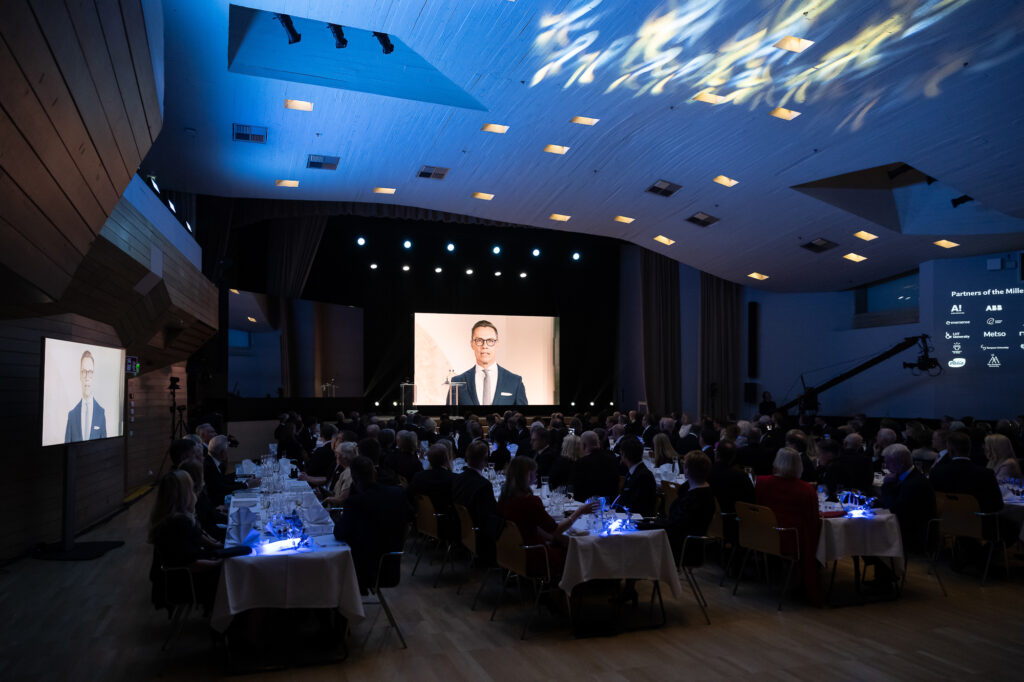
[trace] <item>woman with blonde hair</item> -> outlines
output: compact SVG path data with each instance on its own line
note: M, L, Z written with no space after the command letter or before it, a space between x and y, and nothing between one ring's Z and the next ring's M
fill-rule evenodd
M581 440L579 435L570 434L565 436L562 441L560 454L553 463L549 471L549 490L556 490L569 484L573 477L577 461L582 457L582 449Z
M679 460L681 456L675 450L668 435L664 433L657 433L653 439L653 450L656 468Z
M994 470L997 481L1003 481L1008 479L1021 478L1022 474L1019 463L1015 457L1011 442L1005 435L993 434L985 437L984 442L984 452L986 456L988 468Z

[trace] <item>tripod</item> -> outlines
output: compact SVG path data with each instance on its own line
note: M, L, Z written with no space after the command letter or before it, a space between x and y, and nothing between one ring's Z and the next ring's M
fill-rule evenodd
M179 406L176 403L176 392L179 388L175 380L169 389L171 400L171 405L169 408L171 415L171 421L170 440L173 441L179 439L184 438L187 433L187 429L184 420L185 405Z

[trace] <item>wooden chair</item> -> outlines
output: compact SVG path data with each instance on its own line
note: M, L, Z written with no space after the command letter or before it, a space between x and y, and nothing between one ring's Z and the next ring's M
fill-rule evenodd
M414 576L423 554L425 544L430 541L434 542L436 547L445 549L440 569L435 579L434 585L436 589L446 564L451 558L452 544L440 535L439 521L444 518L443 514L437 513L430 498L425 495L416 495L415 500L416 518L415 516L416 529L420 537L417 559L411 574Z
M670 512L672 504L678 499L679 484L669 481L662 481L661 483L661 490L663 498L664 507L663 508L665 517L667 518Z
M937 527L940 540L936 549L931 558L931 567L939 581L945 596L946 592L938 573L936 563L938 555L945 543L946 538L952 537L954 541L952 546L954 554L956 550L955 539L960 538L972 539L989 546L985 565L981 579L981 585L985 586L993 553L997 545L1002 546L1005 567L1008 573L1009 569L1006 542L1000 536L998 512L981 512L977 499L972 495L936 492L936 503L938 518L929 521L929 537L933 528ZM986 519L992 520L986 524Z
M390 627L393 627L401 642L402 648L407 649L408 647L382 589L395 587L400 583L401 567L401 562L404 552L398 551L383 553L378 563L378 568L375 583L371 591L376 597L378 601L363 601L364 605L379 604L387 617ZM373 624L368 630L363 644L364 648L373 629Z
M536 595L530 616L524 624L521 634L521 639L525 639L528 628L539 610L541 594L554 592L554 585L547 545L525 545L519 527L513 522L507 520L496 546L496 556L498 567L507 571L490 619L493 621L500 605L508 582L514 575L519 579L529 580L533 583ZM541 574L531 573L528 569L528 556L531 551L542 551L545 559L545 572Z
M466 573L466 578L458 585L457 594L461 594L461 589L468 581L473 566L478 560L476 540L477 534L479 530L473 523L472 518L467 508L464 505L456 504L454 506L459 521L460 529L460 538L462 546L468 551L470 558Z
M738 502L736 506L739 528L739 546L745 550L740 568L733 591L735 596L751 550L767 557L769 555L778 557L788 562L786 577L779 595L778 609L781 610L782 602L790 581L794 566L799 560L799 534L796 528L779 528L775 513L768 507L748 503ZM795 554L789 554L783 551L782 544L783 535L791 533L794 541Z

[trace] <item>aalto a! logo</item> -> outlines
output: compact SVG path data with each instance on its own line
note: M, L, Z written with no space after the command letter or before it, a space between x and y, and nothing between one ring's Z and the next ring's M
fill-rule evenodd
M950 314L963 314L963 308L962 304L953 304L951 307Z
M967 361L963 358L955 358L948 361L948 366L952 368L957 368L964 367Z
M986 312L1000 312L1004 309L1001 304L994 304L992 305L987 305L985 309Z

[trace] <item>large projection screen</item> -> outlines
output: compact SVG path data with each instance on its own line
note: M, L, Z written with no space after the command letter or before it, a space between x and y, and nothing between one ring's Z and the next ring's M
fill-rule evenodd
M123 436L123 404L125 380L125 349L46 338L44 344L42 446Z
M495 390L494 404L558 405L558 317L481 314L453 314L415 313L414 318L414 379L417 389L417 403L425 405L446 405L447 390L445 383L452 369L457 376L475 368L477 362L471 339L472 325L484 319L497 327L499 340L494 352L497 365L521 378L527 402L513 401L513 395L500 395L501 391ZM465 405L477 404L464 398L460 402Z

